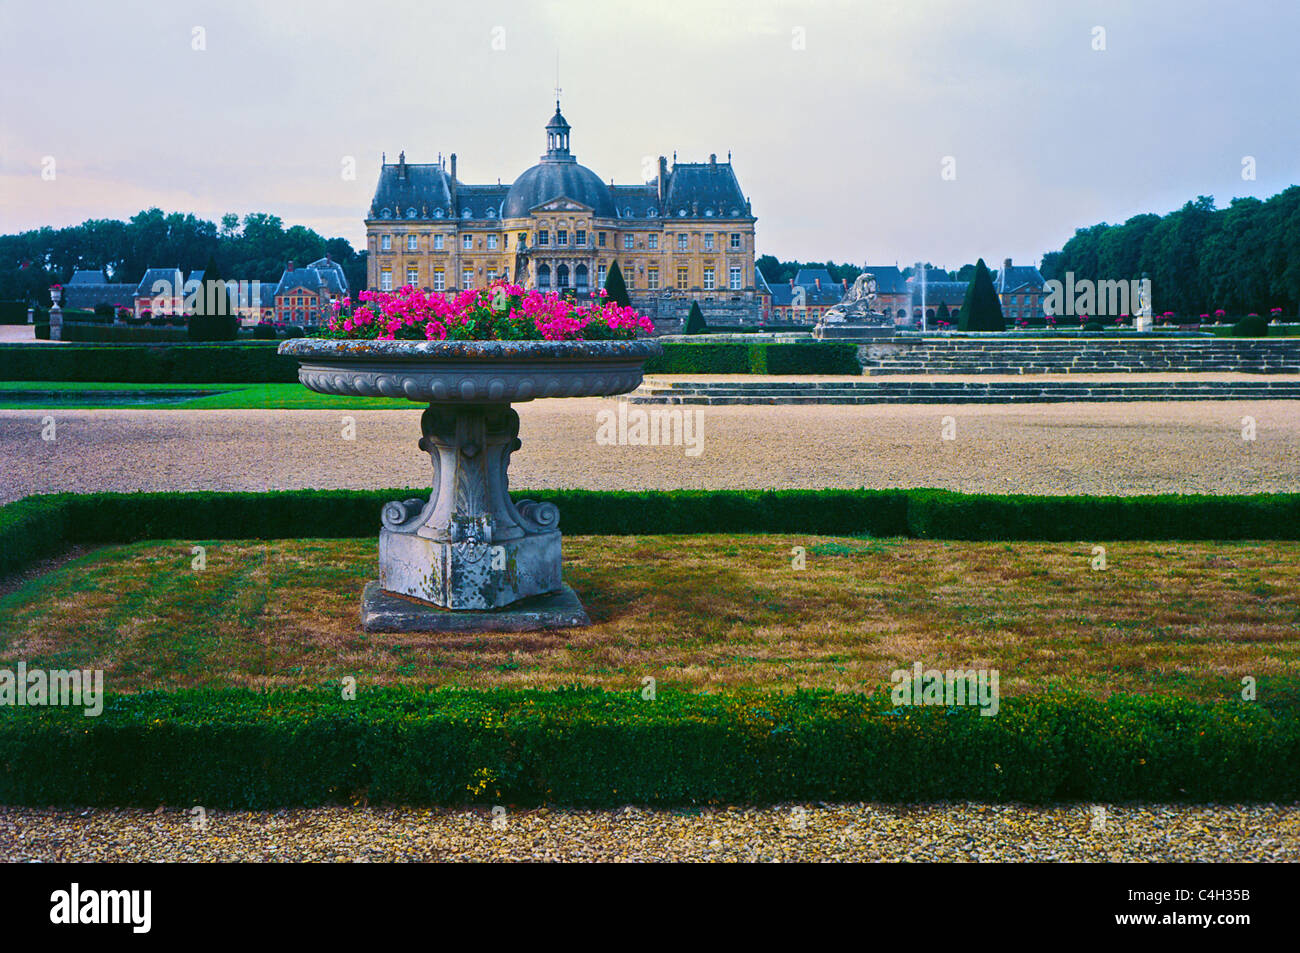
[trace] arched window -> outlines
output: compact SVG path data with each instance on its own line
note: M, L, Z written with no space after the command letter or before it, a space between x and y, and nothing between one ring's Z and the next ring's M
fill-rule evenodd
M907 316L905 309L899 308L895 317L904 318Z
M588 276L588 267L584 264L578 264L575 270L575 281L576 289L579 294L585 294L589 291Z
M556 284L557 290L563 291L568 289L570 285L569 282L570 275L568 265L562 264L556 268Z
M935 316L935 310L931 308L927 308L925 312L925 317L928 319L933 319Z
M544 291L549 291L551 284L551 270L549 265L543 264L538 267L537 274L537 285L539 290Z

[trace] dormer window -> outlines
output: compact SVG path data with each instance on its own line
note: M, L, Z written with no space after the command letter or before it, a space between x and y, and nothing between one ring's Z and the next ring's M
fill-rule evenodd
M471 209L467 208L462 211L462 219L468 219L472 218L472 214Z
M417 218L417 209L413 207L409 207L406 211L406 217L409 219L413 219Z
M440 207L434 208L433 214L434 218L439 219L443 218L445 214L444 209Z
M380 214L381 219L392 219L392 211L386 207L381 209Z

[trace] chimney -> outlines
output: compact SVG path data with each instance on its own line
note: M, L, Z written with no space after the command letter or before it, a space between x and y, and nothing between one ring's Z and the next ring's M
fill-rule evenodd
M665 200L667 171L667 158L661 155L658 159L658 174L657 179L658 195L658 199L661 203Z
M404 154L404 151L399 153L398 172L399 178L406 178L406 166Z
M847 292L848 289L847 284L847 278L841 280L843 290Z
M1004 261L1004 272L1012 267L1012 259L1007 257Z
M457 200L457 182L456 178L457 170L457 157L454 153L450 155L450 195L453 208L458 211Z
M291 273L295 271L295 260L291 259L287 261L286 271Z
M790 278L789 283L792 290L794 287L794 278Z
M817 291L820 292L821 288L820 281L820 277L815 277L815 286Z
M717 158L716 153L710 153L710 165L717 165Z

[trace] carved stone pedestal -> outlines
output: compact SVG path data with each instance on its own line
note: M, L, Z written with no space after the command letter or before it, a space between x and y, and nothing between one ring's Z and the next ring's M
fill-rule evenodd
M519 417L509 405L539 398L610 396L634 390L642 381L644 361L663 354L661 345L651 340L546 341L542 340L449 341L296 339L282 342L278 352L300 359L299 379L314 392L338 395L402 397L424 404L420 448L429 454L433 469L431 497L394 501L383 508L379 548L380 580L366 586L362 604L362 625L367 631L405 632L517 631L566 628L590 624L576 594L562 582L559 513L554 504L512 501L508 493L509 456L519 448Z
M496 609L529 597L557 591L561 588L561 542L555 505L525 501L516 505L508 494L507 472L511 453L520 448L518 414L507 404L434 404L423 412L420 448L429 454L433 467L433 490L429 500L414 499L390 503L383 509L379 549L380 583L383 590L449 609Z

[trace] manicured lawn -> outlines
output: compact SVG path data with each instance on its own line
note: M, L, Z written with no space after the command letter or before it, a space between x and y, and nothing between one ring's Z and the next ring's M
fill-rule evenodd
M895 539L695 535L650 537L578 537L566 539L566 578L581 595L596 625L568 632L464 637L362 633L358 623L360 588L375 572L375 542L369 539L256 542L155 541L101 549L80 556L0 596L0 667L103 668L109 690L237 685L278 686L318 684L354 675L360 687L379 684L540 687L581 684L628 690L653 676L661 686L700 690L742 687L866 690L887 684L895 668L998 668L1004 696L1068 686L1101 697L1113 691L1170 693L1205 701L1235 696L1245 675L1258 679L1263 692L1295 681L1300 671L1300 545L1293 543L1111 543L1104 572L1090 569L1093 543L965 543ZM206 569L191 570L191 546L206 544ZM795 545L806 547L807 569L793 570L790 552Z
M197 409L408 409L415 405L405 399L391 398L363 398L317 394L298 383L252 384L175 384L17 381L0 383L0 409L80 409L103 408L162 409L170 408ZM161 397L156 401L132 399L128 405L108 394L146 395L157 391ZM60 394L58 398L15 399L10 395L18 393L37 394L54 391ZM178 399L177 394L206 394L206 396Z

